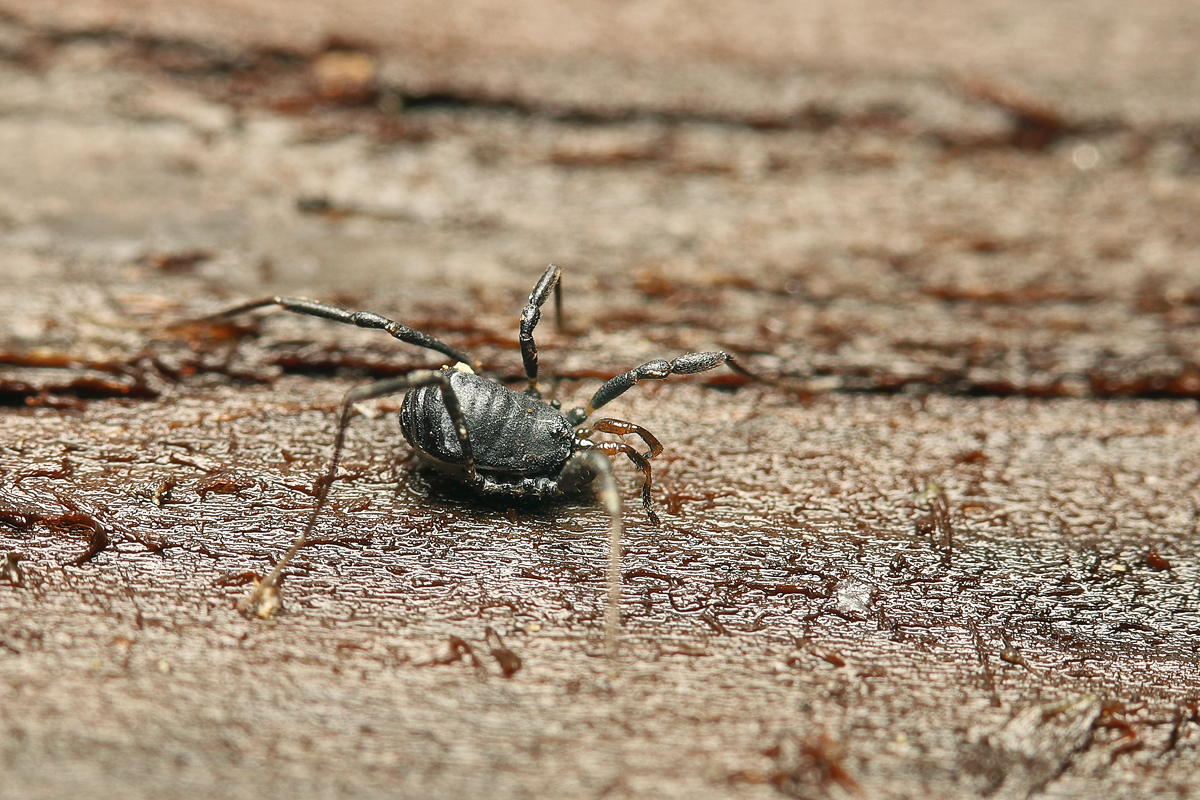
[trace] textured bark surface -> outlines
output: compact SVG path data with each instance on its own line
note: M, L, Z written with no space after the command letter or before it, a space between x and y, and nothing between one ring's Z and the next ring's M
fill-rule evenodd
M363 0L333 16L325 6L208 1L178 15L164 3L0 3L0 153L0 223L0 751L3 797L567 796L724 797L1187 797L1200 782L1199 539L1200 251L1194 9L1179 3L1110 20L1096 4L1018 5L894 19L866 4L826 8L811 47L784 32L812 27L785 3L716 23L704 4L632 4L602 34L596 5L521 4L514 24L488 3L406 4L392 17ZM482 501L415 467L395 424L400 397L371 402L353 424L330 508L284 583L285 611L269 621L243 619L233 606L302 526L329 454L337 406L350 386L440 361L379 334L286 314L170 329L165 324L261 295L298 294L390 315L477 355L488 371L519 387L518 316L529 290L549 260L564 264L565 329L538 328L542 368L566 406L585 399L602 379L650 359L724 348L793 388L756 387L727 372L638 386L605 410L648 426L667 445L654 473L663 526L654 529L637 510L637 472L616 465L627 504L620 657L603 658L606 515L590 495L543 506ZM1007 32L976 49L960 43L997 26Z

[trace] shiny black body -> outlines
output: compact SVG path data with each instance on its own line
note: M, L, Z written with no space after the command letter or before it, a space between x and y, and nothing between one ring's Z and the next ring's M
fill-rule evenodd
M577 439L573 427L561 411L532 394L515 391L497 382L457 368L446 367L441 371L449 377L450 388L456 396L468 431L476 475L472 481L467 474L466 464L454 423L445 405L439 384L431 384L412 389L405 396L399 417L402 433L424 463L452 477L472 484L483 493L538 497L561 493L556 481L563 467L578 448L592 446L590 441ZM578 488L583 482L582 477L569 488Z

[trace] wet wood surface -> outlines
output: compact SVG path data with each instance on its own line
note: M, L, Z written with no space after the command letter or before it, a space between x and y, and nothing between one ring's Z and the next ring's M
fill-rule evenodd
M996 89L1025 79L998 55L984 83L930 78L871 61L848 85L886 94L889 104L817 112L722 106L718 95L647 95L606 68L563 75L553 95L532 78L514 96L478 88L465 72L444 73L435 98L391 41L247 40L131 22L103 3L78 5L92 17L5 2L0 32L0 139L0 209L0 704L3 797L116 796L1144 797L1189 796L1200 777L1198 505L1200 353L1200 174L1193 120L1139 114L1115 77L1075 108L1048 89L1029 98ZM529 289L550 260L564 265L565 328L538 328L542 367L565 406L586 399L602 379L650 359L724 348L788 387L755 386L728 372L636 387L609 408L652 429L667 446L656 466L657 529L637 510L637 472L617 465L627 507L619 656L603 656L606 514L590 495L542 505L482 501L416 467L395 423L400 397L370 402L353 424L330 508L284 583L285 610L269 621L242 618L234 606L302 526L330 451L337 406L349 387L440 361L380 334L283 314L172 329L167 324L257 296L288 292L390 315L471 352L499 379L521 385L516 321ZM707 66L762 80L767 68Z

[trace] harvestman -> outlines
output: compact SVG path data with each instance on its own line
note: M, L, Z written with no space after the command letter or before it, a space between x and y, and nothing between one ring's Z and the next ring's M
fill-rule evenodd
M308 540L325 504L337 470L355 403L407 391L399 414L402 433L422 462L483 495L549 499L575 493L594 481L610 518L610 546L605 624L608 646L612 650L619 621L622 504L608 456L624 454L642 474L642 505L651 523L659 523L651 498L652 461L664 448L653 434L633 422L604 418L580 428L592 414L642 380L666 380L669 376L704 372L724 364L744 377L770 384L779 384L751 373L725 352L688 353L671 360L652 360L606 381L585 406L563 413L557 400L544 401L538 384L538 354L533 335L544 303L554 293L557 322L561 328L561 269L552 263L535 286L522 313L519 338L528 387L519 392L475 372L481 365L463 352L431 336L374 313L349 311L303 298L272 297L248 302L206 317L202 321L221 319L269 306L364 328L383 330L400 341L443 354L455 361L454 366L414 370L403 376L375 382L349 391L343 401L329 466L316 484L316 502L302 531L272 569L238 605L243 612L267 618L281 606L278 585L283 572ZM595 432L638 437L648 449L644 453L623 441L592 441Z

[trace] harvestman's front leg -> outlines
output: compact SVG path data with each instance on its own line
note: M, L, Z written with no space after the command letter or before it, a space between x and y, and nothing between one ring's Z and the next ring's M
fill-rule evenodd
M776 383L749 372L732 355L722 352L686 353L670 361L662 360L650 361L609 380L596 391L586 408L576 408L566 415L571 425L580 425L597 409L607 404L643 380L665 380L673 374L692 374L707 371L724 364L737 373L757 381L772 384ZM611 419L602 419L595 422L591 427L597 431L622 435L634 434L640 437L650 449L643 455L627 444L612 442L597 443L596 448L613 453L624 453L643 474L644 479L642 490L643 506L651 522L657 526L659 521L651 502L651 468L648 460L662 453L662 444L644 428L633 423Z
M665 380L672 375L693 374L710 370L724 364L737 373L753 380L776 386L777 382L755 374L746 369L729 353L714 352L686 353L672 360L653 360L610 379L597 390L586 408L576 408L567 415L572 425L580 424L595 411L613 400L643 380Z
M302 531L268 574L258 583L253 591L238 603L239 611L267 619L277 609L278 582L283 572L306 543L325 504L339 464L347 429L352 418L355 404L366 400L387 396L418 387L436 384L440 385L442 398L455 428L468 478L472 482L476 478L475 461L464 416L460 404L451 384L449 372L445 370L419 370L402 377L383 380L353 389L346 394L342 404L331 460L325 473L316 483L316 502Z
M222 319L257 309L274 305L293 313L311 316L368 329L382 330L400 341L442 353L460 362L479 368L479 363L463 352L427 334L371 312L353 312L308 299L276 296L247 302L234 307L191 321L200 322Z
M605 634L606 650L609 655L615 655L620 621L622 525L622 502L611 464L605 456L596 449L590 448L575 453L565 464L557 477L559 488L567 495L595 479L598 485L598 493L610 517L610 530L608 576L608 597L605 614Z
M538 370L538 354L533 334L541 316L541 307L548 299L550 291L554 290L555 300L556 322L558 328L562 329L561 288L561 268L552 263L535 286L523 311L520 326L519 339L525 371L530 384L530 394L541 397L537 382Z

